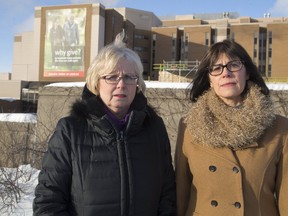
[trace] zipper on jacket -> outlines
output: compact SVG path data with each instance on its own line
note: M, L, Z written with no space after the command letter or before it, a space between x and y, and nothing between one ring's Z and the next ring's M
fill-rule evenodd
M124 142L124 131L121 130L120 133L120 141L121 143Z
M121 216L127 216L129 213L130 196L129 195L129 180L127 162L125 147L124 132L125 131L120 131L119 136L120 134L117 147L119 160L120 175L121 181L121 201L120 199L121 205Z

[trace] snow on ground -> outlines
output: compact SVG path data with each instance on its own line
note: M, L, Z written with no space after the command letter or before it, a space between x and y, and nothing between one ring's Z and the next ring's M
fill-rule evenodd
M32 123L37 123L37 115L33 113L0 113L0 121L11 122L15 122Z
M9 101L7 102L12 102L18 99L14 98L8 97L1 97L0 100Z
M278 91L283 90L288 90L288 83L267 83L267 85L270 90L275 90L277 91L280 90Z
M163 88L182 89L186 89L190 83L182 82L168 82L150 81L145 81L146 87L149 88ZM53 86L58 87L83 87L85 84L85 82L60 82L58 83L52 83L48 85L46 85L51 87ZM288 83L267 83L268 88L272 90L288 90Z
M8 172L13 176L15 176L16 170L17 169L19 175L19 171L24 174L17 180L17 182L19 186L24 191L19 194L21 194L21 198L19 202L16 204L14 209L10 212L10 210L8 213L7 209L2 211L0 209L0 215L3 216L33 216L32 208L32 204L34 197L34 190L36 186L38 183L38 175L40 171L31 167L30 165L22 165L17 168L3 168Z

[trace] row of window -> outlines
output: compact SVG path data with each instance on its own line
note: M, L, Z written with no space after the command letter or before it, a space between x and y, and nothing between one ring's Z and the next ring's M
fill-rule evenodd
M269 31L268 34L265 32L255 32L253 40L254 47L253 54L253 59L254 63L258 65L259 72L264 76L271 77L272 71L272 31ZM189 37L189 33L185 33L185 35L181 37L179 42L180 52L180 59L188 60ZM171 56L172 56L170 60L174 61L177 60L177 34L173 32L171 39ZM204 42L206 48L207 48L214 43L215 39L211 39L211 33L206 31ZM156 34L152 34L152 64L156 63L155 62ZM140 53L149 51L147 47L143 47L135 46L134 50ZM135 39L148 40L148 36L144 35L136 34L134 36ZM228 36L232 39L236 37L234 32L229 32ZM144 64L150 62L146 59L141 59ZM268 56L268 67L266 60ZM268 69L266 75L266 68ZM267 36L268 38L268 44L267 43ZM267 51L269 52L267 56Z
M272 31L268 31L268 55L267 57L266 53L267 49L267 38L266 40L267 35L266 32L255 32L254 35L254 46L253 59L255 64L259 63L258 64L258 67L261 74L264 76L266 75L266 59L268 56L268 69L267 74L268 77L271 77L272 69ZM188 60L189 35L189 33L185 33L185 36L181 36L180 41L180 49L181 59L186 60ZM172 57L171 60L177 60L176 53L177 40L177 36L174 32L172 35L172 42L171 53ZM204 43L207 49L212 43L216 40L211 40L211 36L210 32L206 32L205 35L205 39ZM156 36L156 34L155 33L152 37L153 41L152 43L153 47L152 57L154 60L155 56ZM232 33L228 35L231 39L235 38L235 32L230 32Z

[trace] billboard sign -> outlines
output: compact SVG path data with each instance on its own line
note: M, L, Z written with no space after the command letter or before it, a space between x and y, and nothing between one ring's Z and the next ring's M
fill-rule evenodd
M83 7L78 7L74 8L62 8L48 9L44 10L45 22L44 40L43 47L44 45L43 54L43 77L46 78L53 77L57 78L61 77L80 78L85 76L84 72L85 68L85 53L86 45L85 40L87 12L87 8Z

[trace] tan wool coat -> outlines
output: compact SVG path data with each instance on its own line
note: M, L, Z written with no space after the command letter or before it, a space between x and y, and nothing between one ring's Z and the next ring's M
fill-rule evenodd
M266 129L262 131L261 136L250 144L239 147L235 146L220 146L215 142L222 142L211 138L215 130L223 130L220 126L214 130L205 125L205 121L194 124L194 126L207 127L206 138L207 142L212 140L216 143L205 143L205 132L202 139L193 136L193 129L189 125L194 121L200 121L196 115L192 115L194 118L183 119L180 121L176 148L175 161L177 192L177 216L284 216L288 216L288 119L281 116L276 115ZM241 141L240 137L246 135L239 133L238 138L236 134L234 139ZM229 139L223 135L222 140L228 143ZM223 133L228 133L228 128L226 128ZM222 118L216 122L224 121ZM230 125L232 131L233 129L233 124ZM237 124L231 119L232 123ZM253 130L252 126L249 130ZM231 143L235 141L231 139ZM258 107L250 108L255 109Z

